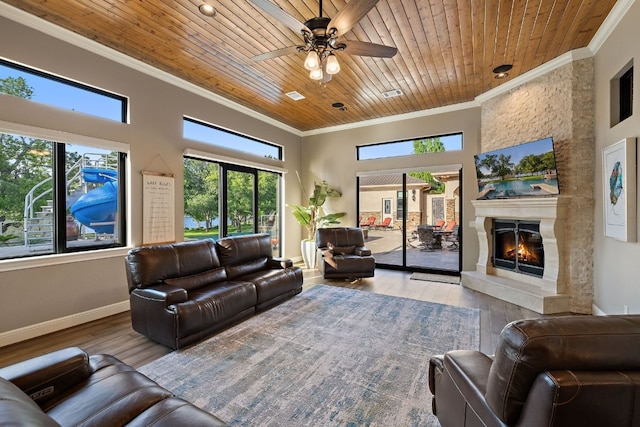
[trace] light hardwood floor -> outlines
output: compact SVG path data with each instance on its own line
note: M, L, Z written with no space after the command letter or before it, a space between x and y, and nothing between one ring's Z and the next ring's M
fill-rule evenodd
M481 310L481 350L488 354L493 353L501 330L508 323L516 319L543 317L537 313L465 288L458 285L414 280L410 279L410 273L390 270L376 269L376 277L351 283L347 281L326 281L315 271L309 270L304 272L305 278L303 291L321 283L389 295L458 306L477 308ZM129 312L126 312L54 333L0 348L0 367L4 366L48 352L71 346L81 347L90 354L108 353L135 367L139 367L170 352L172 350L153 342L131 329Z

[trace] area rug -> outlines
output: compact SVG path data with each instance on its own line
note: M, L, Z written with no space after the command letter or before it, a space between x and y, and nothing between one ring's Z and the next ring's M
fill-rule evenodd
M410 279L415 280L430 281L435 282L455 284L460 284L460 277L456 276L437 274L414 272L410 277Z
M197 345L171 353L140 368L142 372L173 392L221 418L234 426L439 426L438 421L431 411L431 395L428 389L428 357L453 349L479 349L479 310L419 301L324 285L317 285L280 305L257 315Z

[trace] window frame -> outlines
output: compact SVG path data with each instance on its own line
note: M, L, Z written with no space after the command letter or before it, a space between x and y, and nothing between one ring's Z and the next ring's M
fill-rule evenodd
M0 258L0 272L18 269L24 266L36 266L58 264L60 257L74 257L68 262L77 262L76 254L83 254L81 259L100 259L105 257L104 252L115 250L119 253L127 252L130 242L130 233L128 221L129 215L129 158L129 145L113 141L31 126L2 121L0 119L0 133L13 134L36 139L41 139L53 143L54 157L52 168L53 193L54 207L65 206L62 210L54 208L53 243L51 252L41 253L34 252L23 256ZM96 246L78 247L67 247L65 238L66 226L66 206L65 147L70 144L118 152L118 195L119 213L118 226L119 242ZM63 166L56 168L56 161Z
M0 66L3 66L14 69L20 72L26 73L58 83L88 92L120 102L121 106L120 111L120 119L116 120L81 109L70 109L53 104L29 99L26 100L76 113L86 114L94 117L119 123L129 123L129 101L127 97L86 84L25 65L14 62L0 56Z
M459 152L463 150L464 138L463 132L456 132L452 133L442 134L427 136L382 142L367 144L356 145L356 160L359 161L374 160L399 157L433 154L436 154L440 152L420 153L413 153L394 155L386 155L378 157L370 157L362 158L361 149L386 146L388 147L395 144L401 144L426 139L443 138L457 136L459 135L460 139L460 148L453 150L446 150L441 152Z

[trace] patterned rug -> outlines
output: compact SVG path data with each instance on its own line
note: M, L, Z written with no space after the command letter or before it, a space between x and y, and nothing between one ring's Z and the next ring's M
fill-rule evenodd
M233 426L440 426L431 411L431 397L428 387L428 363L430 355L460 348L479 349L479 310L451 306L323 285L317 285L269 311L257 315L197 345L171 353L142 367L141 371L176 394L215 414Z

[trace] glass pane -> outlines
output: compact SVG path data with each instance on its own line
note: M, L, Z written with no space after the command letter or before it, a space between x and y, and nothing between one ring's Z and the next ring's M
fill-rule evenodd
M65 168L66 186L66 240L68 248L105 246L120 242L118 231L119 208L118 183L119 172L118 167L118 152L78 145L66 144Z
M282 159L282 148L278 146L244 136L235 134L189 118L183 118L183 137L186 138L204 142L210 144L269 158Z
M407 266L422 269L460 272L459 235L458 231L460 219L459 204L459 188L460 184L458 171L432 173L426 169L425 171L410 172L407 176L408 202L407 237Z
M364 176L359 179L359 189L360 225L364 232L366 245L371 251L377 263L394 266L403 266L402 219L398 214L404 203L404 196L402 190L403 174L382 174L380 175Z
M263 171L258 171L258 213L259 217L258 232L270 233L274 257L280 256L280 213L278 207L280 206L279 199L280 175L276 173Z
M37 102L69 110L84 113L119 122L126 122L126 98L94 88L53 76L0 60L0 93L16 96Z
M246 234L250 234L254 232L254 222L255 218L254 211L254 174L239 171L229 170L226 176L227 189L226 202L227 210L226 214L227 222L227 236Z
M358 160L363 160L411 155L449 151L457 151L462 150L462 134L455 134L451 135L447 135L400 141L391 142L361 146L357 147L357 156Z
M220 168L217 163L195 159L185 158L183 163L184 167L184 239L189 240L211 238L217 240L219 236L219 178Z
M0 259L39 254L53 253L53 218L54 214L52 169L54 144L48 141L9 134L0 134L0 168L1 172L0 177Z

